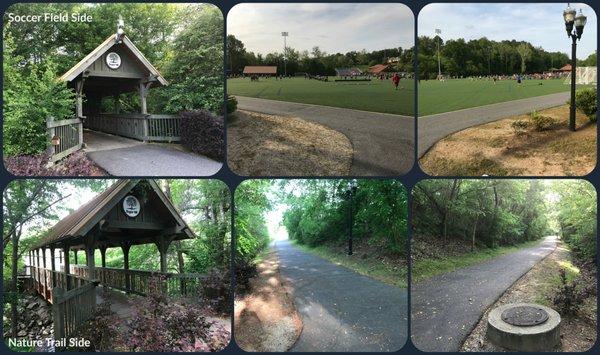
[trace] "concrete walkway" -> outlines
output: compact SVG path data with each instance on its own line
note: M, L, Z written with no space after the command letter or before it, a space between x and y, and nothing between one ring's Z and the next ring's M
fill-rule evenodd
M221 169L222 163L213 160L203 156L176 149L177 145L146 143L131 139L90 130L84 131L85 152L89 158L111 175L117 176L210 176L215 174Z
M430 279L412 286L411 295L412 312L411 337L414 344L420 350L430 352L448 352L459 351L461 345L480 319L485 310L495 302L507 289L538 262L548 255L555 249L557 241L555 237L547 237L536 246L530 247L478 264L434 277Z
M302 333L290 351L307 352L364 352L397 351L403 346L407 338L407 290L391 286L332 263L326 260L300 250L287 241L276 241L275 247L280 261L281 274L294 290L294 301L303 322Z
M384 176L405 174L412 167L414 160L414 117L379 113L332 107L254 98L236 96L239 109L268 114L283 116L292 116L318 123L345 134L353 145L354 155L351 170L351 175L360 176Z
M432 115L424 116L418 118L418 157L421 158L435 143L449 135L467 128L484 124L512 116L528 113L534 110L538 110L564 105L570 96L570 92L563 92L547 95L504 102Z

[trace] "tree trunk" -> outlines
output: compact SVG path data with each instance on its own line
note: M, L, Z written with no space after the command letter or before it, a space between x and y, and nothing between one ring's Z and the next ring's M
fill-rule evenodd
M478 222L479 215L476 216L475 222L473 226L472 240L471 247L471 252L474 252L475 248L476 232L476 230Z
M18 328L18 316L17 305L18 301L17 297L18 285L18 248L20 236L22 229L22 225L18 231L13 232L12 239L12 244L13 244L11 265L12 269L12 288L13 296L11 299L11 329L13 337L17 338Z

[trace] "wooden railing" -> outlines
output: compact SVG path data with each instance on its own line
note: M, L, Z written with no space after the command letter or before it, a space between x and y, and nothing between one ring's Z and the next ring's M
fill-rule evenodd
M162 283L162 288L168 295L175 296L194 297L200 294L204 282L205 276L201 274L187 274L163 273L156 271L134 270L126 270L118 268L102 267L96 267L94 278L98 280L102 285L123 291L140 295L145 296L152 292L152 280L153 278ZM71 273L87 279L89 275L87 267L82 265L71 265Z
M148 118L148 133L147 140L152 141L161 141L174 142L180 140L180 117L176 115L150 115Z
M57 340L71 338L77 331L93 314L96 303L96 282L90 281L86 281L83 285L68 291L64 291L60 287L55 288L52 298L52 310L54 329L54 338Z
M90 318L94 310L96 303L96 297L95 288L98 282L76 275L68 275L63 272L51 270L33 266L29 266L31 279L34 289L48 301L52 304L54 339L59 340L71 337L78 329L83 324Z
M48 117L46 124L50 142L48 150L51 158L50 157L52 163L64 158L70 154L80 149L81 149L83 141L83 126L82 121L78 118L56 121L53 117Z
M90 129L144 141L161 141L172 142L180 140L180 117L176 115L127 114L100 114L96 115L88 115L84 122L84 127Z

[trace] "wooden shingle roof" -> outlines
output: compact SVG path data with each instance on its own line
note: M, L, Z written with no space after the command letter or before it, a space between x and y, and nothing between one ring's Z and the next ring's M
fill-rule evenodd
M121 179L68 215L55 224L39 242L33 244L30 249L35 249L63 242L69 239L83 236L93 228L103 216L133 189L141 180ZM148 181L166 207L188 238L194 237L192 232L171 203L160 189L155 181L149 179Z
M93 63L115 45L115 35L111 35L106 40L60 77L59 80L66 81L71 81L77 77L89 67ZM168 82L160 73L145 57L142 53L127 36L123 36L122 43L145 68L154 76L155 76L159 83L166 86Z

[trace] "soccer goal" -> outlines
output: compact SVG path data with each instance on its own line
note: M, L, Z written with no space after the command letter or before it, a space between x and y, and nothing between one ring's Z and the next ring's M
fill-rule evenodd
M597 84L597 67L576 67L576 84L588 85ZM564 84L571 84L571 75L570 72L564 82Z

